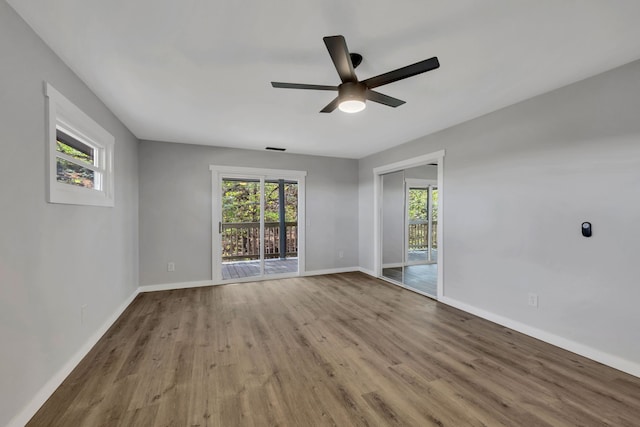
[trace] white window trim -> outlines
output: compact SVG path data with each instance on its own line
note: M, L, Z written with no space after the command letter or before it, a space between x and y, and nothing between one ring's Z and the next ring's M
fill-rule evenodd
M47 110L47 133L46 137L47 151L47 202L52 203L97 206L114 207L114 152L115 138L48 83L45 82L45 91ZM87 168L99 172L102 176L101 189L91 189L57 182L56 157L61 157L56 149L56 132L58 128L97 150L98 166L86 165Z

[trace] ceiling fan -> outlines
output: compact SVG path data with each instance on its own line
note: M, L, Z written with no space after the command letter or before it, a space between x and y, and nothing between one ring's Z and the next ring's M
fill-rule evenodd
M302 89L333 91L338 91L338 96L319 112L329 113L338 108L342 111L352 113L362 111L366 105L364 101L368 100L395 108L405 103L405 101L385 95L372 89L438 68L439 64L437 57L430 58L359 82L354 70L362 62L362 56L356 53L350 53L347 47L345 39L342 35L324 37L323 39L342 82L337 86L275 82L270 82L274 88Z

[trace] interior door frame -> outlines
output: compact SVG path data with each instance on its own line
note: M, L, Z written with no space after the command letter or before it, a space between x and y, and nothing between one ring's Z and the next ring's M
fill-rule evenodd
M445 150L440 150L435 152L388 164L373 168L373 229L374 261L374 271L377 277L385 280L382 275L382 223L381 219L382 215L382 175L393 172L433 163L437 164L437 186L439 190L437 236L438 249L437 266L437 294L436 299L440 299L445 296L444 275L444 245L443 241L444 207L444 166Z
M212 236L211 279L214 284L221 284L247 282L300 276L305 274L305 249L306 223L305 208L306 204L305 189L306 171L270 169L260 168L210 165L212 188L211 187L212 201ZM261 183L261 192L260 199L261 209L260 244L261 260L264 256L264 181L274 179L296 180L298 184L298 269L297 273L274 274L266 276L263 269L263 262L261 262L261 275L243 278L223 280L221 266L221 235L218 231L218 224L222 218L221 191L221 178L259 179Z

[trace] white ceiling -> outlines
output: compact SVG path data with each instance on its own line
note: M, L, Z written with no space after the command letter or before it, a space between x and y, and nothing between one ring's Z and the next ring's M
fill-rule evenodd
M640 58L640 0L458 0L454 1L414 0L268 0L7 0L22 17L130 129L138 138L262 150L267 146L285 147L288 152L358 158L389 148ZM274 89L269 81L338 85L339 79L321 37L339 34L345 35L349 49L365 56L357 72L360 80L437 55L441 68L376 89L408 102L395 109L370 102L364 112L351 115L337 111L327 115L318 112L336 96L334 92Z

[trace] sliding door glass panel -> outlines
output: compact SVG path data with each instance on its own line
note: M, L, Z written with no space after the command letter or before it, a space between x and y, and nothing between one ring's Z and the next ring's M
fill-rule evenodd
M438 212L437 165L425 165L381 175L382 204L381 219L381 244L382 276L413 290L432 297L437 297L437 228Z
M223 280L262 276L261 235L261 181L257 179L247 179L223 178L221 182L222 206L222 220L220 225L221 237L221 256L222 276Z
M265 183L265 216L264 237L265 275L293 273L298 271L298 182L283 179L273 180L267 179Z
M381 247L382 253L382 275L387 278L403 284L404 279L405 249L405 196L404 171L397 171L382 176L382 243Z
M403 280L404 285L419 292L433 297L437 297L437 249L434 243L437 238L436 232L437 228L437 218L434 214L434 196L437 201L437 193L436 186L438 173L436 164L430 164L415 167L405 170L405 180L407 184L406 197L406 208L407 212L406 219L406 250Z
M429 259L429 187L408 187L408 245L407 264L419 264L426 263Z

